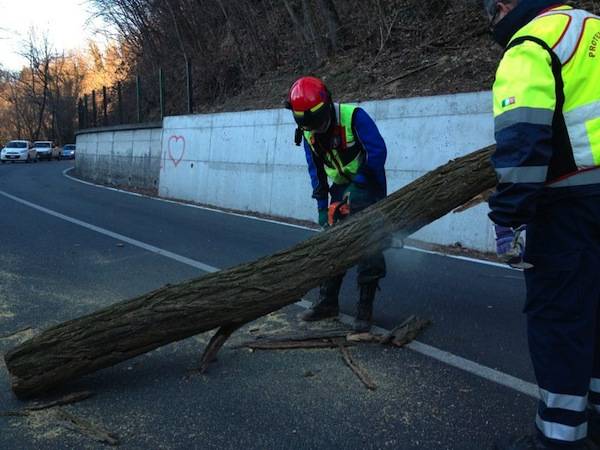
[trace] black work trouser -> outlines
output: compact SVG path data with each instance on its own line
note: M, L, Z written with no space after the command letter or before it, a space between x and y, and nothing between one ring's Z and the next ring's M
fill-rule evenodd
M357 269L357 278L358 286L373 284L377 284L380 279L385 277L386 273L386 264L383 252L367 255L358 262ZM346 272L344 272L326 280L321 287L321 293L332 297L326 299L333 304L338 302L338 294ZM348 185L333 184L330 189L331 203L343 201L344 193ZM373 194L366 203L358 205L354 204L350 206L350 215L355 214L365 209L377 201L377 199Z
M555 194L539 205L533 221L528 224L525 260L533 264L533 268L525 270L525 278L527 289L527 299L524 311L527 315L529 349L540 392L536 426L546 441L549 448L565 448L583 442L588 432L588 414L600 414L600 284L597 277L600 264L600 196L589 196L560 198Z

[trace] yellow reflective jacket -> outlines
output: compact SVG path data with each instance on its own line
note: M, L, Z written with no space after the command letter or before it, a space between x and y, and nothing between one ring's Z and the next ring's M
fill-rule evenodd
M558 6L541 13L513 35L498 68L493 89L495 128L497 150L492 158L499 180L497 192L490 199L491 217L494 222L508 226L516 226L529 222L535 210L535 201L543 191L553 188L571 188L575 192L583 186L600 190L600 129L600 18L582 10L577 10L567 6Z
M342 149L335 148L327 149L321 153L315 148L316 144L316 139L313 132L309 131L304 131L304 138L314 154L322 159L324 163L324 168L328 177L333 183L340 184L345 184L350 182L356 175L361 167L364 156L364 150L360 141L356 141L353 133L352 124L353 116L357 107L349 104L335 104L336 113L342 133L340 145Z
M387 194L387 185L384 165L387 157L387 150L386 145L375 123L365 110L359 107L347 104L335 104L336 120L337 120L335 137L329 136L322 141L312 132L304 132L304 148L313 190L313 196L317 201L318 209L327 209L330 191L329 180L335 185L342 186L351 182L362 185L368 188L377 200L384 198Z

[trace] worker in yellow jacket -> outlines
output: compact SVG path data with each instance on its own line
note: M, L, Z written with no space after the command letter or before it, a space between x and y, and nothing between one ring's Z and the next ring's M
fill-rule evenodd
M317 204L319 225L325 229L347 215L358 213L386 196L387 190L385 163L387 156L386 144L372 118L362 108L349 104L334 103L331 93L322 80L311 76L302 76L294 82L289 90L286 107L291 110L297 126L295 141L297 145L303 144L315 200ZM362 258L357 267L357 281L360 290L353 329L357 332L365 332L371 329L373 306L380 279L386 276L385 256L381 252ZM337 316L339 311L339 294L345 273L340 273L326 280L319 289L319 297L312 307L301 314L300 319L307 321L316 321Z
M493 89L496 150L492 159L498 178L497 190L490 199L490 218L495 223L498 255L509 264L525 268L527 295L524 311L527 316L529 349L540 393L535 434L497 445L498 449L589 449L600 443L600 250L600 18L586 11L572 8L557 0L484 0L495 39L506 49L498 69ZM525 248L521 233L526 229L527 236Z

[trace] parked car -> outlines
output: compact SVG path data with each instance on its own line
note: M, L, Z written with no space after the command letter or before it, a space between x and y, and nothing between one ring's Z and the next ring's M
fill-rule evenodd
M37 162L38 159L36 150L30 142L26 140L12 140L6 144L6 145L0 152L0 162L4 163L8 161L23 161L27 163L32 162Z
M38 159L45 159L50 160L54 159L59 160L60 158L60 153L58 147L51 141L34 141L33 145L37 152Z
M62 149L60 156L61 159L73 159L75 158L75 154L76 146L75 144L65 144Z

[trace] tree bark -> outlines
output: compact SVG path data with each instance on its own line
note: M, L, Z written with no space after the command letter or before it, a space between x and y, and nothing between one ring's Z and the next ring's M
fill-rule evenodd
M338 45L338 31L341 27L341 22L334 3L333 4L333 0L318 0L318 8L322 11L326 21L328 31L327 34L327 39L330 48L332 52L336 52Z
M283 0L284 5L288 13L293 25L294 29L298 36L306 42L310 42L310 37L307 32L306 28L301 18L295 11L293 7L288 0Z
M23 343L6 354L5 360L15 394L21 398L34 396L86 374L111 366L169 343L220 327L249 322L292 303L331 276L342 272L355 264L367 254L376 253L388 247L394 232L403 238L460 206L497 182L489 160L494 147L488 147L452 161L423 176L381 201L344 222L289 249L251 262L175 285L168 285L147 294L115 304L92 314L60 324Z
M318 63L321 64L327 55L324 43L321 36L318 32L315 20L313 7L310 0L301 0L303 13L303 22L309 38L309 42L312 46Z

